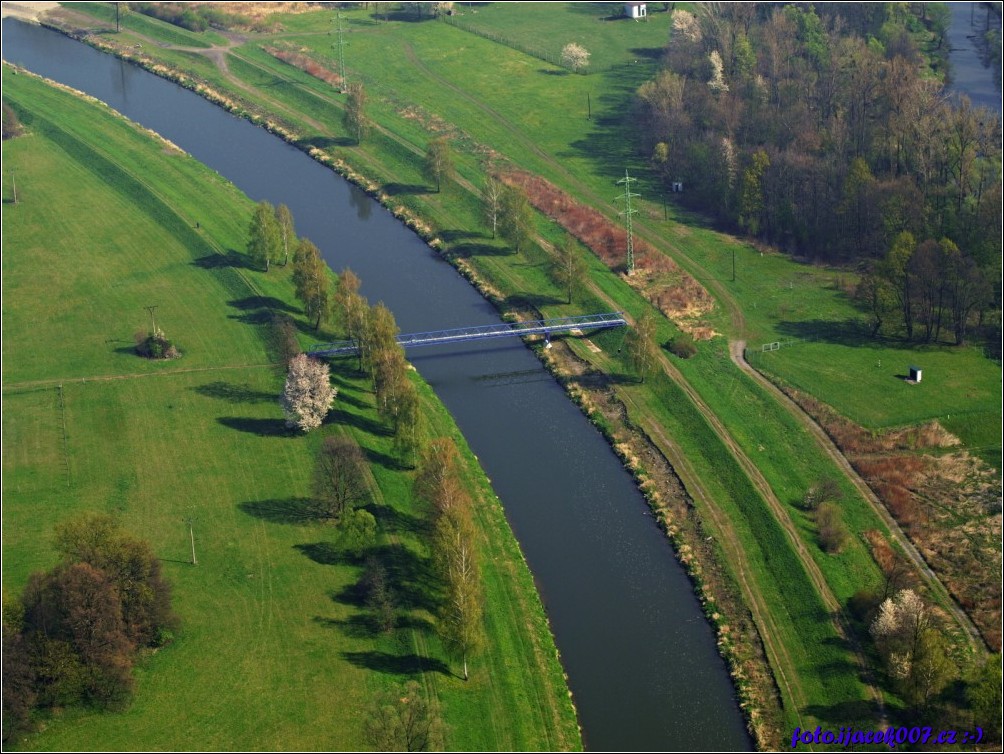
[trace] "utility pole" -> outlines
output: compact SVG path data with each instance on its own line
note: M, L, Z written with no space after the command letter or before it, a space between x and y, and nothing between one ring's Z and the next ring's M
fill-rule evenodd
M343 31L340 11L336 15L336 24L337 39L336 46L338 51L339 69L339 73L341 81L341 91L344 93L347 89L347 84L344 57L344 46Z
M624 216L627 236L627 274L631 276L634 272L635 263L634 256L633 239L632 216L639 210L631 208L631 198L641 196L630 191L630 184L639 179L631 178L629 175L627 169L625 169L625 177L616 183L625 185L625 193L615 198L623 199L625 203L625 207L624 211L618 214Z
M151 319L151 334L156 334L156 330L154 312L158 307L156 304L151 306L147 306L143 307L149 312Z

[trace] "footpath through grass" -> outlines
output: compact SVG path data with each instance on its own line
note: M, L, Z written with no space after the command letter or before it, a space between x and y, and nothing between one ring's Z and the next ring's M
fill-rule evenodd
M142 660L133 704L121 714L69 709L18 745L33 750L242 750L351 750L369 747L362 731L368 705L389 684L416 678L442 706L450 748L473 750L574 749L582 747L566 686L539 598L496 498L445 410L425 385L418 385L431 434L454 436L461 445L477 508L486 595L487 649L473 660L471 682L461 682L430 627L437 594L425 541L426 513L410 499L410 475L395 463L391 438L376 417L372 394L351 368L337 371L336 409L322 429L303 438L286 434L277 401L284 375L274 367L259 323L269 306L302 319L286 269L263 275L245 268L240 254L252 203L214 173L103 108L4 69L4 95L24 117L30 133L3 145L4 164L17 169L19 204L4 206L3 247L4 336L3 353L4 592L16 594L32 571L53 566L52 526L84 510L111 511L131 532L152 542L172 583L181 626L175 642ZM387 636L372 633L356 590L363 559L344 550L332 528L302 518L316 448L326 433L350 432L372 461L375 499L370 507L382 530L374 548L394 566L403 626ZM149 326L144 306L156 304L159 325L184 351L181 360L151 364L131 354L132 332ZM198 567L189 564L188 518L193 520Z

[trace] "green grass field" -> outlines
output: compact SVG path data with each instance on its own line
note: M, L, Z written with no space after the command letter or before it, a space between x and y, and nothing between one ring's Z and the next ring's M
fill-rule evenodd
M265 299L299 317L287 271L251 272L230 249L241 250L252 203L212 171L173 151L107 110L4 69L4 95L25 117L30 133L3 146L4 165L17 166L19 204L4 206L3 257L4 330L3 353L4 593L15 595L31 572L55 564L49 537L55 524L83 510L110 511L133 533L151 541L173 586L181 625L176 642L142 659L134 701L124 713L64 709L18 746L34 750L113 749L350 750L367 746L362 727L371 698L389 684L417 678L442 707L451 749L577 749L581 744L565 681L534 585L494 495L448 415L425 385L419 387L431 435L453 435L461 445L475 495L487 601L488 647L474 659L470 683L460 681L429 625L436 592L428 583L429 554L421 534L425 514L410 499L410 476L394 463L390 438L376 418L371 392L352 371L335 373L340 395L324 429L302 438L286 435L277 401L284 375L274 367L255 316ZM373 461L374 513L382 528L377 548L394 567L404 623L391 636L372 635L353 590L362 564L342 548L332 527L297 518L298 504L308 494L313 455L324 433L351 432ZM185 352L179 361L150 364L131 354L132 331L145 328L148 304L158 304L157 322ZM188 518L193 518L198 567L189 564Z

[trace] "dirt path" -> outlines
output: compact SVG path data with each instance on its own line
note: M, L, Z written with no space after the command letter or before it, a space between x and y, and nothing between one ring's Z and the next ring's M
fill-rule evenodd
M820 425L772 382L751 366L745 359L745 341L730 341L729 348L731 360L777 400L814 438L817 444L838 467L887 526L892 536L913 564L927 587L951 613L953 618L963 631L971 649L981 655L986 653L986 647L977 629L966 613L962 610L884 505L857 472Z

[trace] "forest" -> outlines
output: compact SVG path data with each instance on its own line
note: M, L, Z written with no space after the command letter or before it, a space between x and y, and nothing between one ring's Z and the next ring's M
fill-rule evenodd
M946 335L961 345L975 326L987 326L989 312L1000 308L1001 206L1001 123L999 114L949 95L945 87L947 8L920 3L791 5L700 3L693 12L676 10L660 72L636 92L640 146L666 184L683 183L679 201L762 243L812 260L856 266L864 274L858 295L872 315L872 331L932 342ZM999 325L983 331L990 341L998 341Z

